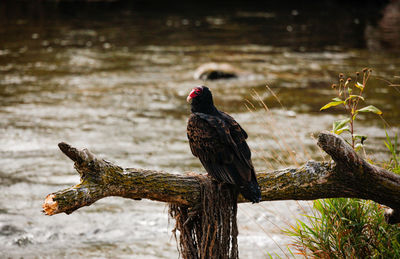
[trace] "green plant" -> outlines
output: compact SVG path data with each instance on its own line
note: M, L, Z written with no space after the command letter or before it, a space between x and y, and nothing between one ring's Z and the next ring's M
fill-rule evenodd
M374 202L358 199L340 198L319 200L313 202L312 215L305 215L306 221L299 220L285 232L295 240L292 245L300 255L307 257L328 258L400 258L400 226L387 224L384 217L384 207ZM366 137L354 133L354 123L359 112L371 112L379 115L383 114L379 109L371 105L358 109L359 100L366 101L362 95L371 73L371 69L363 69L362 83L358 82L360 73L356 74L356 83L352 85L350 77L344 82L344 74L339 74L339 85L332 85L337 91L337 97L320 109L323 110L334 106L343 105L349 118L333 122L333 132L337 134L347 132L351 133L352 145L355 150L361 148ZM385 164L386 168L396 173L400 173L400 156L397 133L394 137L393 142L386 130L385 144L391 155L389 162Z
M300 255L307 257L328 258L400 258L400 227L397 225L388 225L385 221L382 206L371 201L367 201L356 199L341 198L335 199L318 200L314 202L314 215L307 215L308 222L298 220L296 225L292 225L286 233L294 238L294 244L292 245Z
M352 83L352 79L349 77L345 82L343 73L339 73L339 84L333 84L332 87L337 90L337 97L333 98L332 101L323 106L320 110L328 109L328 108L336 106L343 105L348 117L344 119L335 121L333 123L333 128L332 132L339 135L345 132L349 132L351 135L351 146L357 151L363 147L363 144L367 137L363 135L357 134L354 131L354 123L357 117L360 112L371 112L379 115L383 112L373 105L369 105L362 108L358 108L360 100L365 101L365 99L362 95L372 72L372 70L365 67L362 71L362 77L360 77L360 72L356 72L355 83Z
M389 162L386 166L388 169L398 174L400 174L400 152L398 148L399 146L398 141L398 137L397 133L395 134L393 144L386 130L385 128L386 140L384 142L386 146L390 152L391 156Z

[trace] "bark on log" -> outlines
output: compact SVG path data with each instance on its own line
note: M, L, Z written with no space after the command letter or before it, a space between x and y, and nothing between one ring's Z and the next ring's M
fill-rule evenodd
M379 167L370 164L361 158L342 138L332 133L324 132L318 136L318 145L331 156L334 162L323 162L309 161L304 165L298 168L291 168L269 172L258 172L257 176L262 194L262 201L281 200L312 200L324 198L347 197L369 199L392 208L385 215L388 222L392 224L400 222L400 176ZM191 206L199 204L200 190L200 178L205 178L205 175L187 174L172 174L160 171L129 168L124 169L105 160L98 158L86 149L78 150L65 143L60 143L59 146L62 152L75 162L75 168L81 176L81 182L73 187L50 194L46 197L43 207L45 214L52 215L64 212L68 214L84 206L88 206L100 199L109 196L117 196L134 199L148 199ZM247 202L240 195L237 202Z

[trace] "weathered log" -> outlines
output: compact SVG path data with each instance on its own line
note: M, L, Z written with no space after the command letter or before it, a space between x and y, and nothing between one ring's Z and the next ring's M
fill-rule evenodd
M387 221L392 224L400 222L400 176L379 167L370 164L361 158L341 137L331 133L324 132L319 135L318 145L331 156L334 162L323 162L309 161L304 165L298 168L292 168L268 172L258 172L257 176L262 194L262 201L281 200L312 200L324 198L347 197L369 199L392 208L386 214ZM139 199L143 198L165 202L194 206L200 202L200 178L208 178L204 175L188 174L173 174L159 171L129 168L124 169L105 160L98 158L86 149L78 150L65 143L60 143L59 146L62 152L75 162L75 168L81 176L81 182L73 187L53 193L48 195L43 205L45 214L50 215L64 212L68 214L84 206L88 206L100 199L109 196L117 196L134 199ZM237 202L247 202L240 195Z

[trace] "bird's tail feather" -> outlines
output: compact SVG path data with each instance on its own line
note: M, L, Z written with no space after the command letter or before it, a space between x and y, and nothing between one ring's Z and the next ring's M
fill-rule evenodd
M256 180L254 179L250 180L252 181L246 183L246 184L241 185L239 188L240 193L248 200L254 203L257 203L261 201L261 193L260 188Z

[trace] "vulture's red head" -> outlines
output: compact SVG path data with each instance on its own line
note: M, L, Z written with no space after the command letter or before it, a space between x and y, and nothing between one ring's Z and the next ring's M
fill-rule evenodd
M204 86L200 86L192 89L187 98L187 102L190 103L192 107L192 111L197 112L205 112L211 109L215 108L213 104L213 101L211 92L208 87Z

